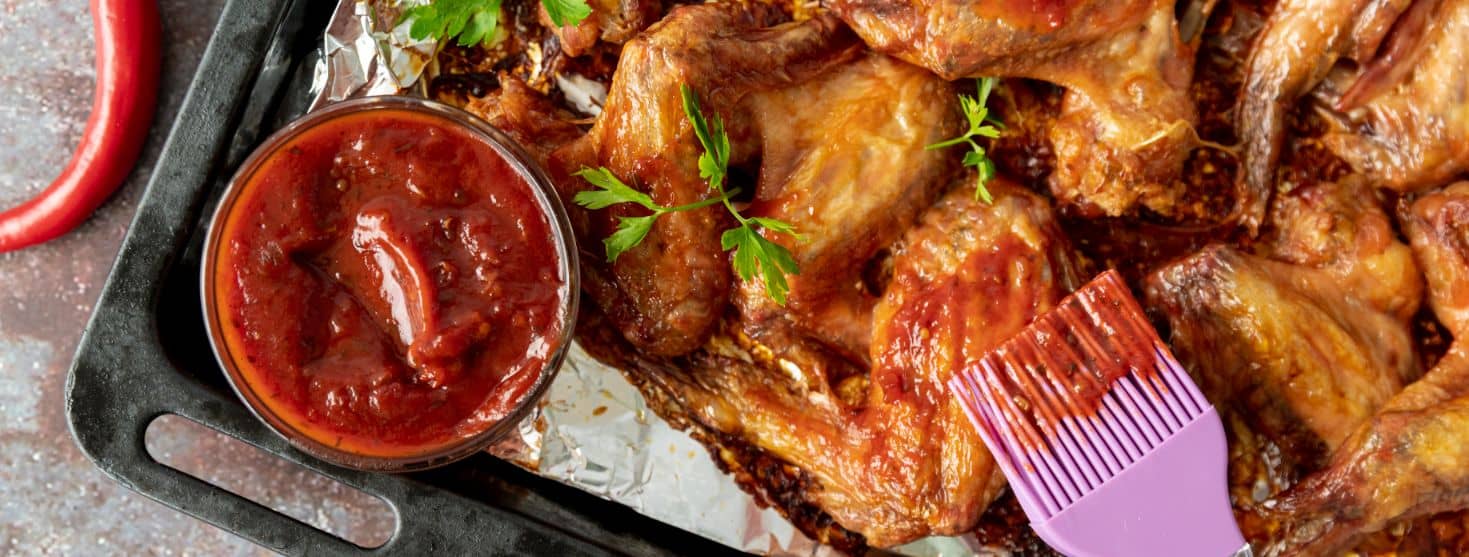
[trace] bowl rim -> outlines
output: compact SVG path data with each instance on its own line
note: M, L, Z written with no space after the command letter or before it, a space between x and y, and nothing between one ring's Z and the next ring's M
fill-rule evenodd
M295 448L321 460L351 469L380 472L413 472L445 465L477 453L507 437L537 406L557 374L572 344L580 296L579 271L575 241L569 217L548 175L523 147L506 133L467 111L426 98L386 95L359 98L333 103L298 117L265 139L244 161L231 178L208 221L200 268L200 292L203 316L212 351L232 390L256 418ZM475 435L417 454L398 456L378 456L343 450L324 443L290 425L273 410L264 397L256 394L237 366L224 337L220 311L214 300L216 267L220 259L222 231L251 178L284 144L317 126L340 117L372 111L407 111L435 116L451 125L456 125L490 145L528 185L549 222L560 266L562 298L558 344L546 360L536 381L507 415Z

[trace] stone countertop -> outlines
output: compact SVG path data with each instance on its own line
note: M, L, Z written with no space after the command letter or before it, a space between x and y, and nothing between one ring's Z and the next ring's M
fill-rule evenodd
M161 0L165 48L159 111L141 161L126 185L77 231L48 244L0 256L0 454L0 555L244 555L269 554L242 539L158 504L115 483L98 470L76 447L68 430L64 409L65 374L84 326L92 310L164 140L225 0ZM94 79L92 29L87 0L0 0L0 205L9 208L42 189L65 165L88 118ZM364 511L363 495L217 436L176 423L155 424L148 432L148 447L158 458L217 482L322 527L331 525L351 539L391 533L391 519Z

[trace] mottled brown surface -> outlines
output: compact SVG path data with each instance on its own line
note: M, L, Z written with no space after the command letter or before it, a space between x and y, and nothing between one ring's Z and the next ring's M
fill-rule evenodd
M1054 154L1054 170L1047 181L1055 203L1090 216L1128 216L1142 209L1173 216L1186 197L1174 184L1196 140L1190 131L1198 116L1188 95L1194 47L1181 42L1172 1L1101 2L1068 0L1040 3L963 0L835 0L830 6L872 49L895 56L950 79L989 76L1036 79L1065 88L1059 112L1046 132Z
M140 167L121 191L77 231L47 245L0 256L0 450L0 555L250 555L267 553L240 538L170 510L128 490L104 476L75 448L63 413L66 369L126 230L167 131L183 97L224 0L162 0L164 64L159 113ZM61 169L85 125L94 76L90 18L85 0L0 0L0 199L0 206L9 206L38 191ZM171 461L223 471L239 479L240 488L258 500L281 506L319 525L344 524L348 533L383 528L383 522L366 516L344 488L239 445L223 445L214 437L171 425L150 430L149 445Z

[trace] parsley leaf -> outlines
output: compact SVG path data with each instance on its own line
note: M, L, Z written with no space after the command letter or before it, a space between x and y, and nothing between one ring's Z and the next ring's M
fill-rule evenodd
M986 105L989 96L998 80L992 77L977 79L977 96L960 95L960 104L969 126L965 134L954 138L926 146L926 150L941 149L967 143L971 149L963 158L963 164L968 167L975 167L978 172L976 198L990 204L994 200L985 185L996 175L995 164L988 158L987 151L973 138L978 137L994 139L999 137L1003 124L990 114Z
M681 89L683 108L704 151L699 158L700 175L717 195L694 203L673 207L660 206L649 195L627 185L606 168L584 168L574 174L598 188L577 193L573 202L586 208L596 210L623 203L633 203L652 211L651 215L636 217L620 217L617 229L603 241L609 262L615 262L618 256L637 245L646 237L657 218L666 213L692 210L722 203L738 223L737 227L725 231L721 236L721 246L726 251L733 251L733 267L742 280L753 280L758 272L770 297L780 305L785 305L789 288L786 274L799 274L798 264L788 249L760 234L762 228L776 233L789 235L799 241L803 239L790 223L767 217L744 217L734 206L732 200L740 190L725 190L731 146L722 121L717 115L711 122L703 115L697 96L685 84Z
M744 225L724 231L721 239L722 246L726 251L734 250L734 268L742 280L751 280L758 269L761 274L768 295L780 305L785 305L789 288L785 274L799 274L798 265L787 248L763 237L754 226ZM785 223L780 223L788 228Z
M412 21L409 32L410 37L416 40L423 40L433 37L441 39L456 39L459 46L472 46L493 38L499 21L501 0L437 0L430 3L412 7L404 12L402 17Z
M656 212L659 208L648 195L632 188L621 181L608 169L604 167L595 169L585 168L573 174L588 181L600 189L579 192L574 197L574 201L578 204L593 210L602 209L615 204L626 202L633 202Z
M585 0L542 0L542 4L555 25L559 26L576 25L590 15L591 10Z
M639 244L646 237L655 221L661 213L640 217L619 217L619 224L615 232L603 240L604 246L609 262L613 262L624 252Z
M451 39L461 46L472 46L486 43L495 39L499 25L502 0L433 0L428 3L409 8L402 15L402 20L411 20L409 34L412 39L421 41L433 38L446 41ZM585 0L541 0L554 23L559 26L578 24L592 12Z
M599 189L578 192L572 200L579 205L594 210L622 203L634 203L651 211L651 215L639 217L619 217L619 223L615 232L603 241L608 262L615 262L620 255L640 243L646 236L657 218L665 213L687 211L709 206L723 202L723 197L716 197L681 206L667 207L657 204L650 196L631 187L620 180L607 167L584 168L573 174L586 180Z
M789 288L785 274L799 274L798 266L791 254L784 246L767 239L752 226L742 226L724 231L720 242L726 251L734 249L734 267L742 280L751 280L758 269L761 274L768 295L780 305L785 305Z
M722 120L716 114L711 123L703 115L697 95L685 84L681 86L682 103L686 114L704 151L699 160L700 176L708 181L710 188L720 193L726 207L739 224L737 228L726 230L720 239L724 251L734 250L733 264L738 275L744 280L751 280L759 270L768 295L780 305L785 305L789 288L785 274L799 274L799 267L787 248L762 236L757 229L763 228L800 239L793 226L780 220L762 217L747 218L738 212L730 201L731 194L724 193L724 181L727 175L730 145Z
M472 14L462 32L450 34L459 36L457 40L460 46L469 46L486 43L495 38L500 13L497 5L492 9ZM498 0L494 0L491 4L499 4Z
M722 119L716 115L713 121L713 129L711 134L710 126L702 113L700 104L697 97L687 85L683 84L680 88L684 110L704 151L698 161L701 178L707 180L711 189L720 190L723 185L728 163L730 144L724 130Z
M753 217L748 220L774 232L787 234L792 236L799 240L804 238L796 232L793 225L779 220L762 217Z

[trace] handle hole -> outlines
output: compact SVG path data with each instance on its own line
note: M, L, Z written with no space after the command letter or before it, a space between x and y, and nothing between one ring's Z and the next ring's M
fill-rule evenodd
M145 432L144 443L149 455L159 463L266 506L280 513L366 549L380 547L391 539L398 527L397 515L387 502L314 471L269 454L257 448L178 415L164 414L150 422Z

